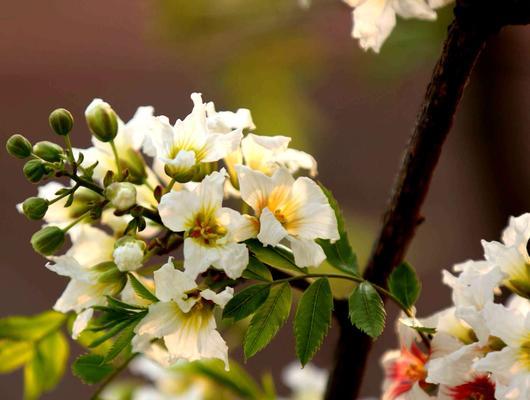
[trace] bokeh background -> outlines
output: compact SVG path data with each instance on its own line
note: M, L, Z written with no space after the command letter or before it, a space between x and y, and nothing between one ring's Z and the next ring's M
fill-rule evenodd
M69 108L80 122L85 106L96 96L109 101L124 119L130 118L138 105L154 105L157 113L181 118L191 111L190 92L199 91L221 109L251 108L258 134L282 134L294 137L293 146L313 153L319 161L320 178L333 191L346 212L352 241L361 261L366 260L432 68L438 54L450 16L450 10L442 11L436 24L401 20L379 56L362 52L350 36L351 10L339 0L320 0L304 11L295 0L131 0L83 1L52 0L3 2L0 14L0 134L3 142L13 133L22 133L33 141L53 138L47 124L48 112L57 107ZM424 284L418 312L423 316L450 304L449 291L440 283L441 270L466 259L481 257L480 239L497 239L509 216L530 211L530 136L530 34L523 28L512 28L492 39L476 70L443 153L423 211L426 221L420 228L407 257L418 270ZM37 313L51 307L67 282L44 268L44 260L32 252L28 239L39 226L15 212L15 204L36 193L36 188L25 181L21 173L22 164L0 152L1 184L0 316ZM246 364L255 376L271 370L278 379L283 366L295 358L291 329L287 326L268 348ZM396 344L391 322L371 355L363 391L364 395L378 396L382 375L378 361L383 351ZM92 390L67 373L65 379L47 399L88 398ZM22 373L0 376L0 398L21 399ZM321 367L331 366L336 333L333 329L314 362ZM77 148L89 145L89 134L81 123L72 138ZM395 318L396 310L390 307L389 322ZM241 358L241 349L234 349L234 357Z

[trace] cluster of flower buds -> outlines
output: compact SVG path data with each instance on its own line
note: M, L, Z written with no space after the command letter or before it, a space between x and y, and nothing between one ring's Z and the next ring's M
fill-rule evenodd
M530 257L528 251L528 243L530 239L530 214L525 214L511 219L502 236L502 242L482 242L485 258L478 261L469 261L453 266L458 276L443 270L443 280L452 290L453 306L425 319L401 318L398 328L401 345L401 350L388 352L382 359L387 374L383 398L391 400L401 398L422 399L485 399L522 400L530 398ZM430 349L422 349L417 340L417 331L432 334Z

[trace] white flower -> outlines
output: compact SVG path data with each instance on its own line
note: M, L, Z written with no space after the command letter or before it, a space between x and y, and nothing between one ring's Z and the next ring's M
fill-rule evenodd
M255 129L256 127L253 121L250 110L243 108L238 109L236 112L226 111L216 111L215 106L213 102L206 103L207 121L208 127L211 132L226 134L236 129L244 130L245 129Z
M69 231L73 245L65 255L49 257L52 262L47 263L46 267L60 275L70 277L70 281L63 293L56 302L53 308L57 311L65 313L73 311L79 314L78 319L74 324L74 336L78 335L86 326L91 316L91 311L81 312L93 306L106 304L106 295L115 295L122 287L124 282L120 279L99 281L100 275L116 267L105 263L111 260L114 243L114 239L101 230L87 225L81 225L77 230Z
M503 233L502 238L502 243L494 241L490 242L482 241L486 259L491 263L498 266L506 276L505 284L512 290L524 296L530 296L530 257L527 250L527 244L530 238L530 214L524 214L518 217L511 217L508 226Z
M159 212L164 225L175 232L184 232L186 237L184 243L184 267L186 272L194 278L199 274L205 271L211 266L223 270L232 279L239 278L248 264L248 248L243 244L237 243L248 238L248 220L234 210L222 206L225 171L220 172L214 172L208 176L192 191L171 192L162 197L159 207Z
M166 264L154 273L155 287L155 292L160 301L149 306L148 313L135 328L136 338L133 342L134 351L143 351L148 348L152 339L162 337L169 355L169 362L173 363L181 358L190 361L212 358L220 359L225 363L225 367L228 371L228 347L217 330L214 316L212 302L223 308L233 294L233 288L227 287L222 293L216 293L208 289L199 291L193 279L183 272L175 269L171 257Z
M471 326L479 341L483 346L487 343L489 336L489 330L486 325L482 313L484 306L489 303L493 303L495 291L502 282L504 275L497 266L491 264L485 261L468 261L454 266L454 270L461 273L457 278L447 271L443 271L443 276L444 282L453 289L452 296L456 309L455 315Z
M297 150L288 148L291 138L283 136L261 136L252 134L248 134L242 141L241 146L243 160L245 165L254 170L260 171L270 176L281 166L285 167L290 173L295 173L300 169L309 169L311 177L317 175L317 164L315 159L307 153Z
M142 266L143 262L145 243L139 240L129 239L126 237L124 241L116 243L115 249L113 253L113 259L120 271L132 271L136 270Z
M323 399L325 391L328 376L328 372L311 364L307 364L304 368L301 368L299 363L294 362L290 364L283 370L282 375L283 380L286 386L290 388L292 393L290 397L291 400L319 400Z
M527 395L530 391L530 315L527 305L523 311L516 309L509 309L499 304L486 304L484 312L485 318L492 335L502 340L507 345L502 350L490 352L482 359L476 362L475 369L479 371L488 372L495 378L497 386L496 396L501 399L528 399Z
M110 200L111 204L119 211L125 211L131 208L136 204L136 200L137 194L135 186L131 183L127 182L114 182L108 186L105 190L106 197Z
M200 164L218 161L233 151L239 146L242 136L241 128L227 133L219 133L211 132L207 121L206 108L199 93L195 93L191 95L194 105L193 112L183 120L177 120L173 128L166 117L158 117L157 121L159 125L152 137L152 143L156 153L156 157L165 164L166 173L179 181L183 182L191 180L198 171Z
M259 229L256 237L264 244L276 246L284 239L289 241L294 254L296 264L301 267L310 266L317 266L325 259L325 255L321 247L314 240L318 238L327 239L334 241L339 239L336 216L325 195L315 182L303 176L295 180L285 169L281 168L276 171L272 177L244 166L238 166L237 169L242 199L251 206L259 219Z
M449 1L445 0L344 0L349 6L354 7L353 16L353 24L352 37L359 39L360 45L364 50L371 49L376 52L379 52L382 45L389 36L396 25L396 15L405 18L414 18L426 20L436 20L436 14L432 9L444 5Z

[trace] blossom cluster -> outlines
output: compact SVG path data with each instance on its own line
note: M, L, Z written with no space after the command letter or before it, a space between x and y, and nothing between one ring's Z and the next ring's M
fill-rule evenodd
M502 235L502 241L482 241L484 260L470 260L452 267L456 274L443 270L443 282L452 289L453 306L425 319L402 318L398 325L401 349L385 353L382 361L386 374L383 399L485 399L523 400L530 398L530 258L528 250L530 235L530 213L516 217L512 217ZM417 330L433 334L430 349L422 349L417 339Z
M93 146L86 149L69 148L52 162L50 157L35 155L35 145L31 151L35 160L58 176L71 177L66 185L53 181L39 187L37 197L29 199L18 206L19 211L34 219L44 218L45 226L31 238L34 249L49 258L46 268L71 280L53 307L57 312L77 314L71 333L75 340L87 329L95 330L116 326L116 312L123 312L131 329L132 351L151 357L163 365L171 365L181 360L221 359L229 369L228 347L217 329L214 309L222 309L230 300L249 263L249 239L265 248L280 248L290 254L297 268L317 267L327 258L318 240L336 241L339 237L336 215L321 187L307 176L294 177L305 170L311 177L316 174L316 162L311 155L289 147L290 138L283 136L262 136L250 133L255 128L249 109L240 109L236 112L216 111L213 103L204 103L199 92L191 95L193 108L190 114L172 124L166 116L155 116L153 107L140 107L129 123L121 121L109 104L100 99L94 100L85 111L86 119L93 136ZM56 127L69 118L65 109L60 115L51 115L50 124ZM24 141L14 137L7 147L16 156ZM63 242L66 232L73 246L62 255L56 255ZM114 314L114 320L102 322L97 313ZM68 173L64 166L69 159L75 171ZM43 201L45 206L44 213L38 208ZM182 255L176 250L182 244Z

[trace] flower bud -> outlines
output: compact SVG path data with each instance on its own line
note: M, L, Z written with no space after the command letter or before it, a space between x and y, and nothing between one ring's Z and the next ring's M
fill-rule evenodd
M48 209L49 204L47 200L39 197L31 197L26 199L22 205L23 211L27 218L34 220L38 220L42 219L45 215Z
M62 229L55 226L47 226L38 231L34 233L31 239L31 244L34 250L41 255L46 256L53 255L64 243L65 239L65 235Z
M114 139L117 134L118 128L118 119L116 114L109 104L100 99L96 99L86 108L85 115L89 129L96 138L103 142L109 142Z
M108 284L121 283L125 279L126 279L123 273L119 270L114 262L110 261L106 262L103 262L94 266L91 268L97 275L97 282L102 283Z
M146 247L145 243L141 240L137 240L130 236L126 236L115 242L115 249L113 253L113 257L118 269L121 271L134 271L141 267L143 264L144 251Z
M74 122L72 114L67 110L63 108L58 108L52 112L49 116L49 124L53 131L58 135L65 136L69 134L73 127L73 122Z
M15 134L8 139L6 143L6 149L9 154L17 158L24 159L30 156L32 151L32 147L30 142L23 136L19 134Z
M35 183L39 182L46 174L47 176L48 171L43 162L39 160L34 159L26 162L23 168L23 172L25 176L30 182Z
M105 196L118 211L125 211L133 207L136 203L136 197L137 193L134 184L127 182L116 182L109 185L105 190Z
M60 161L63 154L63 149L58 145L54 143L47 141L43 141L36 143L33 147L33 153L37 156L49 162L56 162Z

